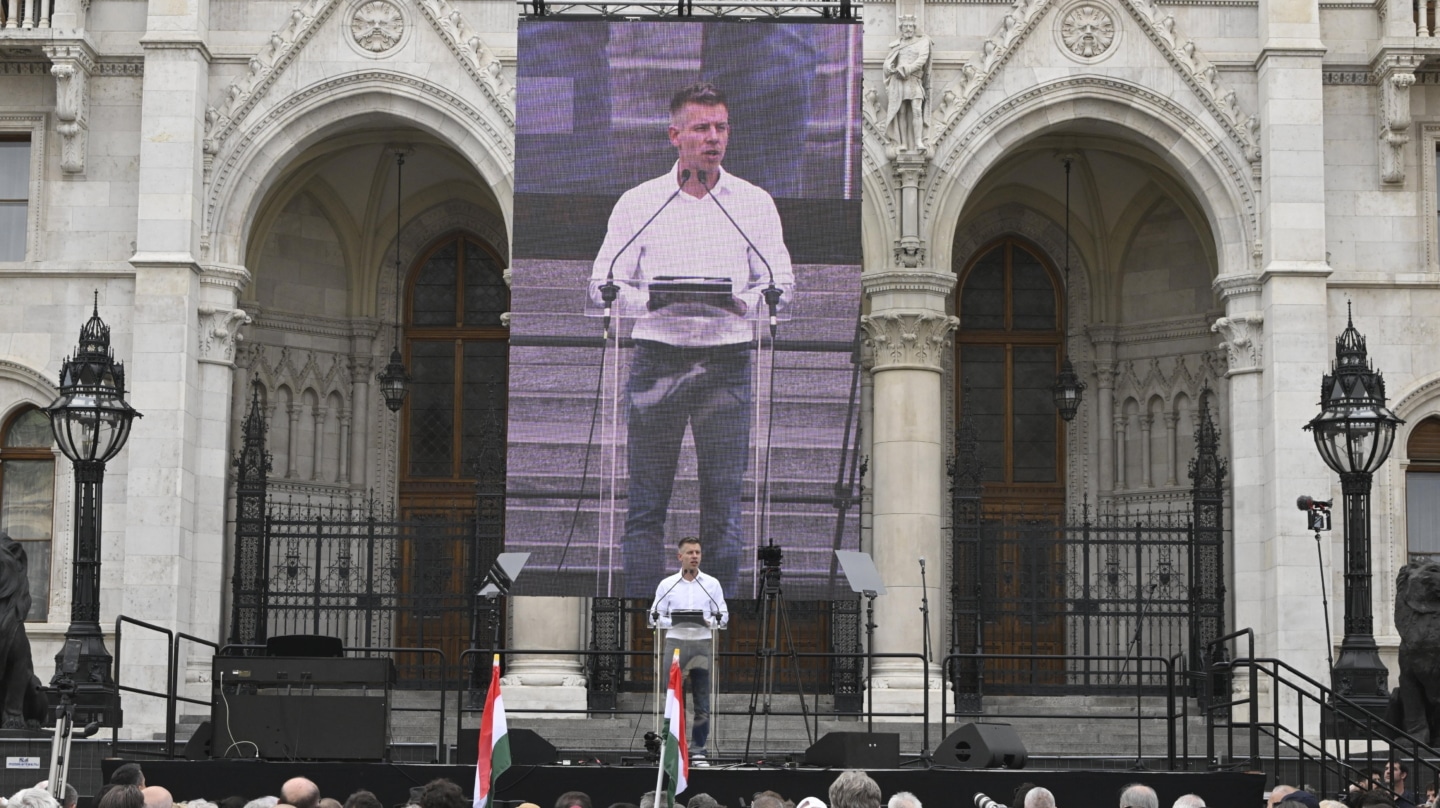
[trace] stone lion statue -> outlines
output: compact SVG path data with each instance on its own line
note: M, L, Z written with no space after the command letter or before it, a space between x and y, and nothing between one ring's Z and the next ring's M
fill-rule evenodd
M1394 619L1400 636L1399 659L1399 686L1392 695L1388 720L1411 735L1434 747L1440 739L1440 563L1426 561L1409 563L1397 575Z
M0 720L0 729L38 729L45 718L48 706L34 671L30 644L24 626L31 604L27 570L27 558L23 545L11 538L7 532L0 530L0 692L3 696L3 716Z

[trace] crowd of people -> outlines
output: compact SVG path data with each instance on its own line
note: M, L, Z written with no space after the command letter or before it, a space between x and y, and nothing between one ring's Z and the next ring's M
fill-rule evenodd
M262 797L232 796L213 801L196 799L177 803L165 787L147 783L141 767L133 762L119 766L96 795L95 808L386 808L372 791L357 790L342 801L322 795L316 783L303 777L286 780L276 794ZM796 800L769 790L755 793L747 803L750 808L924 808L913 793L899 791L886 799L879 784L863 770L843 770L830 785L824 799L809 795ZM454 781L438 778L413 791L405 808L473 808L471 799ZM79 794L67 783L63 799L56 799L45 781L12 795L2 808L75 808ZM1026 782L1015 790L1008 808L1061 808L1064 799L1045 787ZM669 806L657 806L655 791L640 796L638 803L612 802L607 808L721 808L721 802L702 792ZM1161 808L1155 790L1143 784L1131 784L1118 794L1118 808ZM595 808L590 794L572 790L557 797L553 808ZM1206 808L1206 803L1199 795L1187 794L1174 801L1171 808ZM522 802L513 808L542 808L534 802ZM1293 800L1280 794L1269 805L1273 807L1282 799ZM1007 808L998 798L992 802L995 808ZM1312 808L1318 803L1311 801L1304 804Z
M1408 772L1400 762L1391 762L1387 766L1374 768L1348 787L1344 800L1320 798L1313 790L1289 785L1276 785L1267 796L1267 808L1440 808L1437 798L1437 785L1433 783L1428 786L1423 797L1419 797L1408 781Z

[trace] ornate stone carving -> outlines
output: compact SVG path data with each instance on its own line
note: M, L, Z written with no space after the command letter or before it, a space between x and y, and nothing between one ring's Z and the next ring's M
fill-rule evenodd
M400 42L404 29L405 21L400 9L386 0L372 0L356 7L350 22L351 33L354 40L361 48L373 53L383 53L393 48Z
M251 323L251 317L242 309L223 309L210 306L202 306L198 309L199 317L199 361L223 364L233 364L236 345L244 338L239 333L239 327Z
M876 372L894 369L918 369L940 371L942 355L949 344L950 333L960 324L957 317L931 312L887 312L862 317L862 324L867 336L866 341L874 351Z
M928 163L927 156L922 152L901 152L893 157L894 172L900 186L900 237L894 247L896 265L915 269L925 263L926 245L920 237L920 220L919 209L920 181L924 177Z
M1410 55L1388 57L1376 72L1381 92L1382 123L1379 138L1381 180L1386 183L1403 183L1405 178L1405 160L1404 147L1411 141L1410 130L1412 121L1410 107L1410 89L1416 82L1415 70L1421 62L1421 57Z
M93 52L83 42L76 44L53 44L45 47L45 52L52 62L51 74L56 80L56 132L61 136L61 168L65 173L76 174L85 172L87 148L89 87L88 78L98 70Z
M1261 345L1259 339L1264 318L1262 313L1253 312L1232 317L1221 317L1212 325L1211 330L1221 335L1223 342L1218 346L1226 351L1229 367L1228 375L1259 371L1261 356Z
M1065 16L1061 23L1061 38L1068 50L1075 55L1084 59L1092 59L1100 56L1108 50L1114 41L1116 34L1115 24L1109 13L1101 6L1086 3L1072 8Z
M932 43L929 38L919 33L915 17L906 14L898 19L901 37L891 42L882 68L886 83L887 105L885 133L888 152L922 152L926 151L927 103L929 92Z

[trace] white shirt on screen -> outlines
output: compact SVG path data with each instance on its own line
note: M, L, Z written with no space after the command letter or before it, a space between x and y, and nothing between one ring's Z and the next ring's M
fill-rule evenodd
M754 320L768 316L761 290L770 284L770 273L783 293L782 304L788 303L794 284L794 275L775 203L766 190L723 171L708 195L699 199L681 191L621 255L620 251L678 188L678 164L669 173L636 186L621 196L610 216L606 237L594 263L589 290L592 300L600 304L599 286L605 282L614 260L614 279L621 288L614 310L618 316L638 318L631 336L681 347L707 347L747 342L754 338ZM659 276L696 276L729 278L733 295L746 304L748 318L708 306L706 315L673 314L665 308L649 313L645 283ZM770 271L737 231L737 224L769 263ZM727 210L736 224L726 219Z
M667 631L667 636L678 639L697 640L710 639L711 628L687 625L672 628L671 613L677 611L698 611L704 614L707 624L722 627L728 623L728 610L719 580L701 571L694 580L686 580L680 571L662 580L658 586L651 611L655 616L654 625Z

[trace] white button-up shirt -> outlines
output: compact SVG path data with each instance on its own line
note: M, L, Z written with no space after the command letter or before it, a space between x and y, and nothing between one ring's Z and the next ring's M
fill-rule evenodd
M728 624L728 611L721 586L717 579L699 571L694 580L686 580L680 571L661 581L657 588L651 611L656 626L667 630L667 636L679 639L710 639L711 628L684 624L672 628L671 613L677 611L698 611L703 613L707 624L722 627Z

